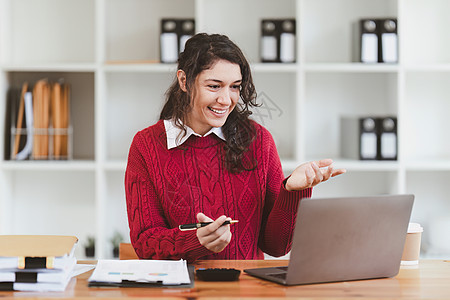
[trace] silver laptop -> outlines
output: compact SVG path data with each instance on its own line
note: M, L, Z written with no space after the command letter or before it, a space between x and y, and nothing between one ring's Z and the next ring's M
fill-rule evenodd
M280 267L249 269L244 270L247 274L286 285L292 285L344 281L389 277L397 276L400 266L401 259L414 199L414 195L382 195L384 196L362 197L307 199L300 200L288 267Z

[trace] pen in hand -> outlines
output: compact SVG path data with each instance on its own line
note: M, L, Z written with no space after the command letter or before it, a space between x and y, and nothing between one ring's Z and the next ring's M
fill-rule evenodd
M179 229L182 231L193 230L195 230L199 228L204 227L212 223L213 222L199 222L201 223L197 223L189 224L179 225ZM232 224L239 222L238 220L233 220L229 221L227 220L220 226Z

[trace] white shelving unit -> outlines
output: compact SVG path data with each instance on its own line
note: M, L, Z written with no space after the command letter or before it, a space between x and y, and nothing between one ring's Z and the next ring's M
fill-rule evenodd
M446 29L450 27L450 2L446 0L262 0L228 1L226 5L218 0L0 0L0 198L0 234L72 234L78 236L82 246L89 235L96 235L97 258L111 258L110 238L117 229L129 240L123 182L127 153L133 135L139 130L156 122L164 99L164 92L174 78L176 64L142 63L159 59L159 22L162 17L195 18L197 31L225 33L240 46L251 63L260 102L265 106L255 109L254 118L268 128L274 136L287 174L301 162L313 159L330 157L336 160L336 166L348 168L348 173L315 189L314 196L368 195L390 193L414 193L416 197L412 220L422 223L424 229L422 254L427 257L450 255L449 245L435 236L450 234L450 229L443 226L450 217L450 198L446 189L450 178L450 124L446 121L450 108L450 39ZM24 80L33 82L42 77L53 79L64 78L72 84L73 161L33 161L17 162L9 160L9 126L7 112L8 91L21 85ZM345 160L340 157L339 119L343 115L371 115L376 114L397 115L399 124L399 160L392 162L375 162ZM354 24L362 17L397 17L399 26L399 64L357 64ZM260 21L264 18L297 18L297 64L262 64L259 59ZM83 257L82 247L78 248L77 257Z

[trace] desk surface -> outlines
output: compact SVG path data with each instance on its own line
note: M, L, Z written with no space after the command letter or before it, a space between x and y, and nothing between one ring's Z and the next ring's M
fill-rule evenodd
M343 282L288 287L261 280L242 273L239 281L231 282L204 282L196 280L193 288L93 288L87 287L87 281L92 271L80 275L72 279L65 292L48 292L44 293L26 292L0 292L0 298L7 297L32 298L99 298L108 299L115 298L152 297L160 299L197 299L258 298L269 298L273 299L290 297L299 298L378 298L392 299L405 298L409 299L416 298L441 298L450 299L450 261L445 260L422 260L417 267L402 267L398 275L392 278ZM214 267L219 268L231 268L244 269L249 268L287 265L287 261L281 260L268 260L264 261L199 261L195 264L196 268Z

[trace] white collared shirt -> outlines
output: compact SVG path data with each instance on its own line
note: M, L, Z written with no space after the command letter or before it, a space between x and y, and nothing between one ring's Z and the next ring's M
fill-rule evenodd
M167 141L167 145L168 149L176 148L181 145L192 135L198 136L199 137L203 136L197 133L193 129L186 125L184 125L186 129L186 135L183 136L182 130L176 126L173 120L164 120L164 124L166 132ZM225 138L221 127L212 127L211 130L206 133L203 137L205 137L212 133L213 133L220 138L225 141Z

